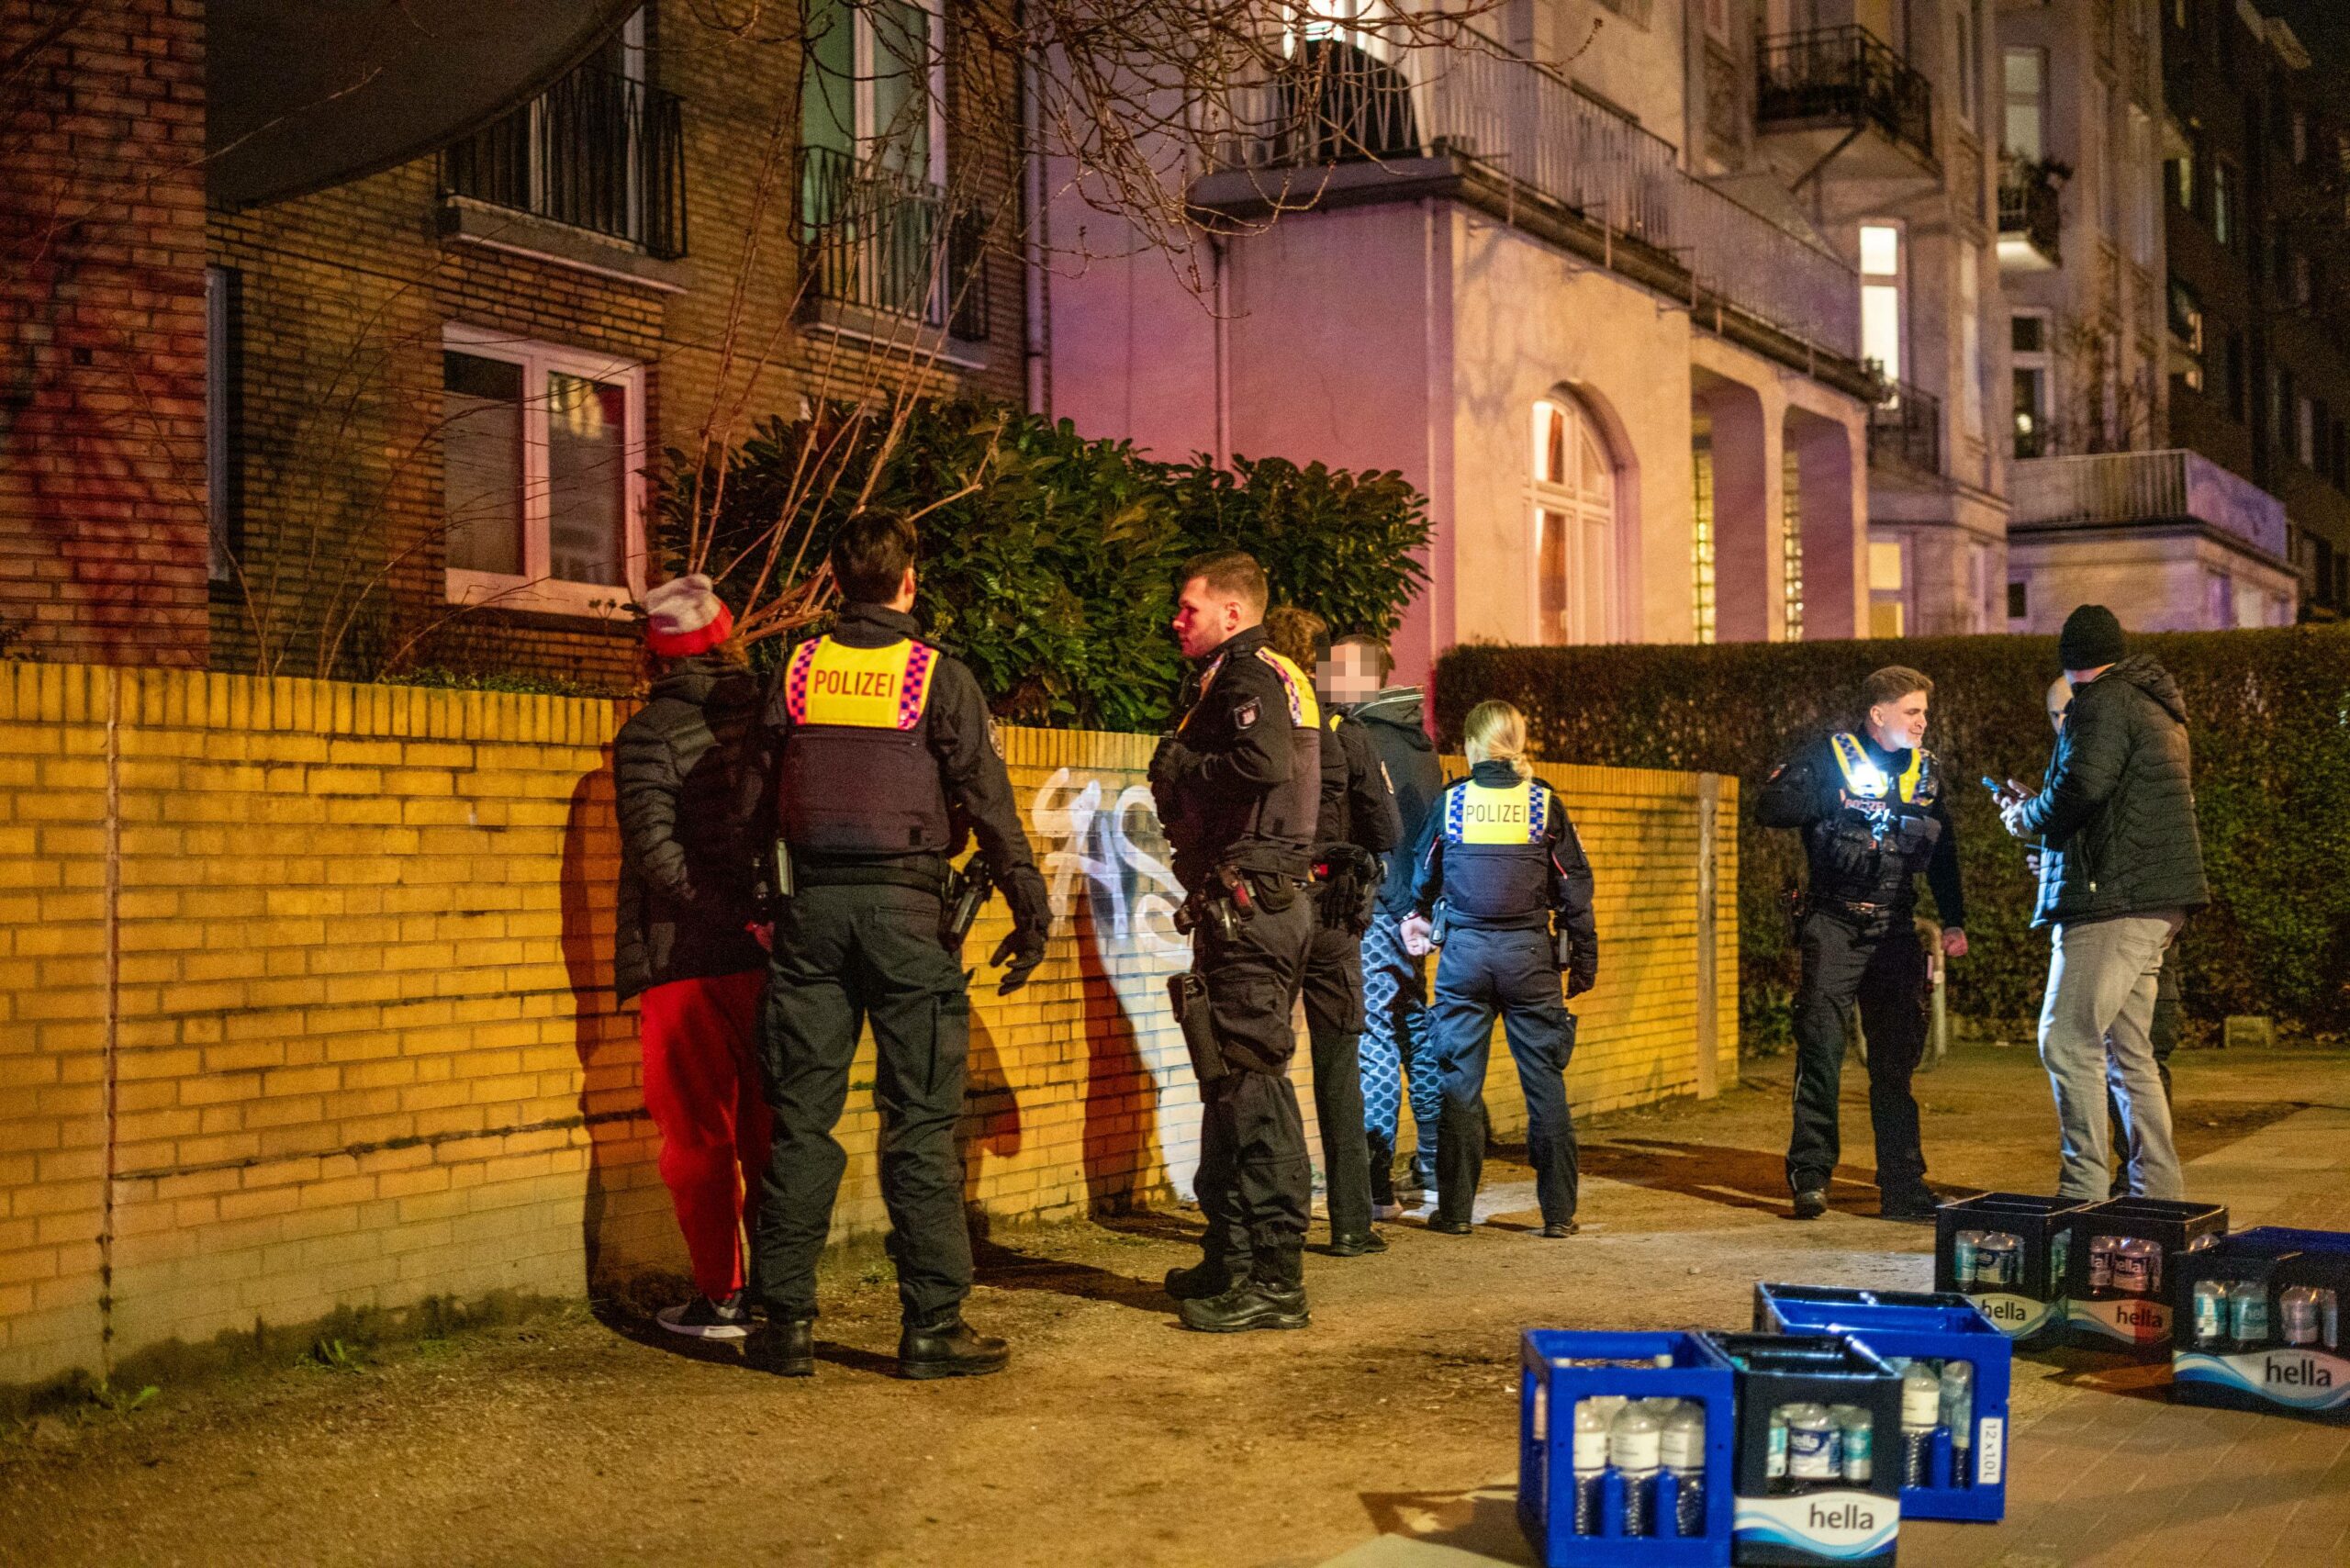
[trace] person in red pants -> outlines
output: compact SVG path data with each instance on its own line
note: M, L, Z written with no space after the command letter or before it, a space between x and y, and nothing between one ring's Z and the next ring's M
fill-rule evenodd
M771 1131L755 1044L767 960L755 918L752 859L739 850L732 815L742 743L762 694L732 635L733 619L704 577L693 574L658 586L645 596L647 650L655 673L647 701L615 737L614 762L622 851L614 978L621 1000L639 995L644 1102L663 1141L658 1163L688 1250L698 1294L657 1315L663 1327L690 1338L740 1339L748 1333L743 1239L753 1219Z

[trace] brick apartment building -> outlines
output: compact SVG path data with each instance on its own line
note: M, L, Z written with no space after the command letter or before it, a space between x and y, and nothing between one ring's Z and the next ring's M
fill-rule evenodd
M908 40L874 38L879 8L838 9L811 37L722 34L676 2L533 6L574 31L532 67L478 39L523 25L440 3L407 6L416 37L340 39L322 25L316 50L351 50L350 88L294 99L267 69L288 59L274 0L46 0L0 17L0 57L16 65L0 95L0 633L35 656L316 676L433 666L626 685L635 656L630 602L657 568L650 470L665 453L827 399L904 387L1017 402L1024 397L1024 309L1018 254L985 241L1018 226L1013 146L958 134L956 95L1013 90L933 66L927 84L891 80ZM911 50L954 56L950 6L887 13L931 36ZM489 110L432 127L435 73ZM356 146L386 125L408 139L389 160Z

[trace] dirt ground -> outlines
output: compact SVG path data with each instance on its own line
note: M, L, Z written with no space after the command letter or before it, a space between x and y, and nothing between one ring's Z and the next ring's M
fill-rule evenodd
M743 1371L728 1351L700 1359L618 1305L391 1351L369 1364L308 1366L165 1390L139 1409L53 1416L0 1436L0 1562L50 1564L1314 1564L1513 1470L1516 1337L1524 1327L1745 1327L1756 1279L1925 1285L1931 1230L1876 1222L1866 1168L1847 1162L1828 1219L1806 1226L1783 1219L1787 1062L1765 1059L1718 1100L1603 1118L1584 1127L1583 1236L1560 1242L1536 1237L1528 1171L1502 1160L1488 1166L1493 1218L1465 1239L1393 1223L1384 1257L1308 1260L1315 1325L1304 1332L1204 1337L1178 1329L1158 1278L1194 1256L1195 1215L1156 1215L993 1235L982 1246L971 1320L1014 1343L1012 1369L992 1379L912 1385L888 1376L897 1306L885 1269L849 1263L830 1278L817 1378L782 1382ZM1946 1186L2053 1191L2054 1117L2031 1051L1973 1047L1918 1081L1933 1179ZM2350 1058L2237 1051L2179 1058L2177 1122L2186 1156L2218 1148L2313 1102L2350 1106ZM1847 1079L1844 1147L1866 1157L1865 1075Z

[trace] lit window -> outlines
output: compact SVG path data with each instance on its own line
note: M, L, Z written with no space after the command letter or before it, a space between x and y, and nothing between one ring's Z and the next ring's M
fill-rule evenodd
M1874 541L1869 544L1870 610L1870 636L1881 638L1897 638L1906 634L1906 588L1905 552L1902 541Z
M597 614L631 599L642 582L643 368L626 362L453 324L444 330L442 457L448 598L452 602Z
M2004 50L2005 107L2002 129L2003 150L2018 159L2036 162L2044 157L2046 55L2041 49L2010 47Z
M2236 185L2232 165L2224 159L2214 163L2212 170L2211 224L2214 237L2221 246L2233 247L2236 226L2233 203Z
M1784 451L1782 531L1784 633L1786 641L1799 641L1803 638L1805 611L1800 456L1792 445Z
M1543 643L1604 643L1616 638L1615 467L1604 438L1583 406L1562 395L1533 405L1531 454L1535 574L1536 641Z
M1693 442L1693 588L1695 641L1703 645L1717 641L1717 565L1714 494L1714 470L1709 431L1699 431Z
M1891 225L1863 224L1860 231L1863 347L1863 357L1878 364L1886 381L1897 383L1903 375L1902 338L1903 334L1901 231Z

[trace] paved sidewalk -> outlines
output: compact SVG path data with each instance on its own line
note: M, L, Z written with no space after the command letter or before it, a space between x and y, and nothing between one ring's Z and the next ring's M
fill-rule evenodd
M2009 1518L1997 1527L1919 1521L1903 1524L1898 1560L1910 1568L2142 1568L2205 1562L2215 1568L2331 1568L2350 1563L2350 1427L2170 1404L2167 1365L2084 1349L2029 1350L2014 1362ZM2228 1205L2233 1230L2268 1223L2350 1231L2350 1109L2315 1108L2300 1111L2187 1165L2191 1194ZM1460 1568L1534 1561L1516 1526L1514 1480L1469 1492L1421 1500L1403 1529L1330 1559L1325 1568ZM1930 1289L1931 1257L1903 1257L1900 1266L1911 1288Z

